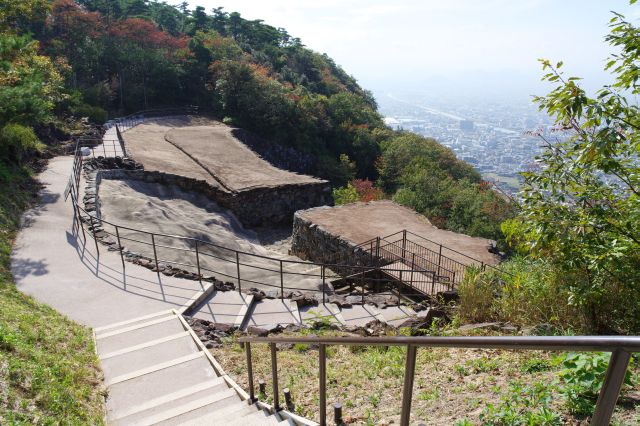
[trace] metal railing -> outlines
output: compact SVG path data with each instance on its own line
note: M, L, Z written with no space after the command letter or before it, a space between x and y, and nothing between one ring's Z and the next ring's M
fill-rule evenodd
M631 353L640 352L640 337L596 336L565 337L556 336L552 337L285 337L242 337L237 340L245 347L250 400L257 401L254 386L252 355L252 343L267 343L270 347L274 410L280 410L280 404L277 365L277 347L278 343L319 345L319 417L321 426L326 425L327 383L326 349L328 345L367 346L406 346L406 354L404 381L402 395L400 425L405 426L409 425L411 412L417 352L419 348L460 348L522 350L612 352L602 387L599 394L591 424L595 426L609 425L625 376L630 361Z
M361 243L357 246L371 253L372 258L377 257L379 261L394 262L401 262L405 264L434 274L436 283L440 290L444 289L451 290L463 280L468 267L476 267L482 270L491 269L500 274L509 275L509 273L489 264L414 233L405 229L384 237L378 237ZM412 240L413 236L424 242L423 244L419 244ZM465 261L456 260L452 256L464 259ZM425 243L431 246L427 247Z
M389 290L396 295L399 303L409 297L423 297L424 293L417 285L412 288L401 288L386 276L374 274L380 269L364 263L354 255L354 264L302 261L263 255L235 249L199 238L158 233L121 225L104 219L95 211L87 211L80 203L80 184L84 161L83 148L90 148L89 155L95 158L105 146L100 147L94 139L77 139L73 167L67 190L73 200L74 229L86 245L87 236L94 239L96 253L100 253L99 242L108 244L110 250L120 253L123 272L126 268L127 252L139 260L146 259L149 266L160 272L161 265L167 265L178 271L186 271L194 274L200 282L213 279L232 281L239 292L250 286L277 289L281 298L285 298L285 291L296 290L319 294L323 303L328 303L328 296L335 294L330 283L339 280L349 284L352 295L360 295L364 304L367 292L365 286L391 285ZM424 270L416 265L415 267L385 268L385 274L424 274ZM306 287L299 284L307 279ZM134 251L124 246L135 247Z

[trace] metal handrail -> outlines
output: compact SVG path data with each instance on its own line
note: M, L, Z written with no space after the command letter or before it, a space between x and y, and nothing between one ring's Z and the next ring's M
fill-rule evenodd
M117 250L120 254L123 267L125 269L124 248L121 241L129 241L153 247L153 256L152 260L157 269L160 263L193 268L198 270L198 279L202 281L202 271L237 279L238 288L241 292L241 282L256 284L281 289L280 298L284 297L284 289L303 289L284 285L284 275L295 275L322 279L322 287L323 303L326 298L326 269L336 271L347 271L348 273L336 273L337 276L348 279L357 276L362 287L364 275L371 268L366 265L317 262L283 259L237 250L197 238L166 234L161 234L119 225L102 219L95 213L87 212L79 203L79 187L83 164L82 143L102 142L102 149L106 158L106 150L103 139L88 139L78 138L75 145L74 162L69 188L74 206L74 217L79 219L73 223L81 233L86 244L86 235L84 222L79 220L84 216L89 225L89 235L94 238L97 252L99 249L95 226L99 226L104 234L117 238ZM280 285L240 278L240 270L241 266L280 274ZM209 270L201 265L200 256L211 257L236 264L237 278L219 271ZM169 111L174 112L179 109L164 109L162 110L150 110L136 113L122 119L112 120L116 125L117 140L120 144L121 152L125 155L124 142L117 123L138 124L145 114L152 113L165 114ZM160 259L157 252L159 248L164 250L176 250L194 253L196 258L196 265L165 259ZM266 268L240 261L240 257L249 256L254 259L259 259L278 263L281 268ZM321 268L321 275L292 271L286 271L283 266L293 264ZM386 272L396 272L400 275L416 272L425 272L424 268L417 268L413 263L409 269L392 269L386 268ZM157 244L156 239L173 239L187 243L187 248L174 247L170 244ZM235 260L223 258L206 252L207 248L227 251ZM121 235L121 231L147 235L151 241L143 241L132 235ZM91 152L95 158L97 145L90 144ZM106 229L105 225L113 227L112 233ZM112 149L115 156L118 151L114 145ZM424 296L425 290L414 295ZM400 301L400 288L396 289ZM413 287L412 282L410 290L420 290ZM364 286L361 291L364 297ZM310 291L321 291L317 290L304 289ZM432 292L436 291L432 285ZM183 113L186 109L180 109ZM195 250L191 249L195 245Z
M234 276L219 271L206 269L201 266L199 256L206 256L214 257L223 261L236 264L237 269L241 266L264 270L275 273L279 273L281 277L279 285L242 278L245 283L256 284L274 288L279 288L281 292L280 297L284 297L284 289L294 289L321 292L325 303L327 290L325 280L327 278L326 269L335 270L347 270L354 271L359 275L370 267L363 265L359 265L332 263L321 263L299 260L282 259L233 249L196 238L167 234L160 234L116 224L98 217L94 213L86 211L78 202L78 189L76 185L72 195L74 207L74 217L79 219L83 216L89 221L90 227L89 235L94 238L96 249L99 253L95 227L100 226L105 234L116 238L118 242L117 250L120 254L123 268L125 268L124 250L121 241L131 241L153 247L153 260L156 267L161 263L176 265L187 266L210 272L214 274L238 279L238 290L241 291L240 275ZM283 275L297 275L323 279L322 291L284 285ZM196 264L187 264L158 257L157 248L173 249L190 252L196 254ZM279 263L280 269L266 268L240 261L240 256L244 256ZM198 247L194 250L185 248L162 245L155 241L161 238L169 238L187 242ZM292 271L288 271L283 267L287 265L301 265L321 268L321 273L307 273ZM235 260L218 257L202 251L204 247L214 248L229 251ZM120 235L122 230L150 236L151 242ZM86 243L86 235L84 225L81 220L77 220L83 236ZM69 181L79 185L79 179L72 175ZM81 164L75 166L73 172L79 175L81 168ZM112 226L115 232L109 232L104 225ZM199 281L203 279L202 274L198 273ZM80 149L79 143L76 150Z
M453 271L438 265L426 258L420 255L415 255L411 258L417 258L433 265L437 268L443 270L452 274L455 272ZM385 241L385 246L380 245L380 249L385 249L385 247L390 245L395 247L401 250L409 251L396 243L388 241L383 238L379 238L381 242ZM391 253L400 259L412 264L413 266L413 260L410 260L404 256L398 255ZM420 270L433 272L424 268L417 268ZM460 265L465 266L465 265L458 262Z
M400 426L409 426L417 352L417 348L465 348L484 349L611 352L610 360L590 425L598 426L609 424L622 386L632 353L640 351L640 337L636 336L627 337L613 336L548 336L514 337L508 336L486 337L422 337L387 336L383 337L239 337L238 342L245 346L250 400L257 401L254 386L251 343L268 343L271 351L271 366L273 379L274 409L279 410L279 405L276 345L280 343L319 345L319 400L320 426L326 425L326 345L366 346L406 346L407 350L401 408Z

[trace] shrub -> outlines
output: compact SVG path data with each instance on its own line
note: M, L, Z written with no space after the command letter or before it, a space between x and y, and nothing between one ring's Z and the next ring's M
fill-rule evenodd
M483 322L492 320L494 317L493 307L494 301L494 289L495 285L487 274L483 274L478 268L471 267L466 270L464 280L460 284L458 289L460 297L460 301L458 307L458 313L462 321L467 322Z
M359 200L359 196L354 186L350 183L346 186L341 188L337 188L333 190L333 195L334 201L336 205L343 205L356 202Z
M564 395L567 408L572 414L583 416L589 416L593 414L598 395L603 383L609 361L610 354L606 353L569 353L561 355L562 364L564 368L559 374L562 384L560 391ZM629 368L626 373L624 383L627 385L632 385L632 376Z
M0 152L3 160L15 161L20 164L23 160L24 156L38 152L42 152L45 147L35 134L32 128L15 123L11 123L4 126L0 131Z
M108 116L107 112L103 109L99 107L90 105L85 103L83 103L78 106L76 106L73 110L74 115L81 117L86 117L91 122L97 124L103 124L107 121Z
M585 325L584 315L578 307L571 305L568 291L561 284L561 279L565 279L548 263L543 260L533 260L526 258L515 258L501 264L500 267L505 273L490 269L483 271L469 267L459 288L460 300L458 315L462 321L473 322L493 321L497 320L524 326L547 324L560 329L584 329Z
M484 425L503 425L508 426L515 425L559 425L563 424L561 416L553 411L551 407L553 387L543 382L538 382L531 385L524 385L519 382L510 382L508 393L502 397L502 402L498 405L488 404L479 417Z

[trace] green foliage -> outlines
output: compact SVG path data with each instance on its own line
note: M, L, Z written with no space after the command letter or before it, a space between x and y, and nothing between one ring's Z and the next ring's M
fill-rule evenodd
M458 308L458 314L463 321L475 322L494 321L503 321L522 326L531 326L541 324L547 324L560 329L584 329L586 320L576 308L568 303L570 294L564 286L561 273L551 264L541 259L535 260L520 257L516 257L500 264L502 272L489 268L484 271L473 268L468 269L463 281L459 286L460 302Z
M356 202L359 200L359 196L354 186L350 182L345 187L333 189L333 195L334 201L336 205L343 205Z
M640 245L640 168L638 161L640 145L640 107L625 97L638 94L637 72L640 62L638 51L639 29L615 13L606 40L621 53L612 56L606 67L614 75L614 83L599 90L592 98L580 87L578 78L565 76L561 71L562 63L553 65L547 60L541 61L546 72L543 79L557 86L547 96L535 98L541 109L555 117L557 128L563 131L555 141L542 136L545 146L539 159L540 169L524 173L522 210L519 216L520 225L510 233L520 247L529 247L531 257L548 260L563 278L561 290L569 295L568 302L580 309L588 322L589 330L595 332L635 333L640 329Z
M434 140L411 134L400 134L384 142L383 147L383 155L378 164L380 186L386 191L393 194L393 200L399 203L410 207L427 216L434 225L458 232L495 239L501 239L500 223L513 215L513 206L480 180L480 175L469 165L457 159L452 151L438 144Z
M386 192L400 203L413 207L430 218L435 225L456 231L498 239L500 235L499 222L513 215L507 203L481 182L480 175L469 165L456 159L454 153L431 139L391 130L385 126L373 97L329 57L306 48L284 30L216 8L209 15L202 6L190 11L186 4L176 7L165 3L134 0L57 0L50 2L32 0L19 4L12 2L0 15L0 22L22 22L42 44L44 56L38 56L39 43L25 36L7 33L0 35L0 127L10 121L35 127L50 120L52 110L84 117L97 124L103 123L109 113L120 114L153 106L195 104L223 118L225 123L250 130L276 144L301 152L300 171L328 179L336 188L352 183L363 202L383 198ZM343 188L336 193L337 198L346 197L351 190ZM371 185L379 176L378 187ZM43 12L50 13L45 22Z
M559 374L562 384L560 390L564 397L567 408L571 413L581 416L589 416L593 414L596 402L605 377L610 357L610 353L567 353L560 356L564 368ZM631 369L629 368L626 373L624 383L629 386L633 385L632 380Z
M91 122L97 124L103 124L107 121L108 116L107 112L103 109L99 107L90 105L85 103L83 103L72 109L72 111L76 116L81 117L86 117Z
M62 100L63 96L62 86L63 82L60 74L50 59L45 56L38 55L39 44L28 36L19 36L8 33L0 33L0 126L10 121L28 125L33 125L46 122L51 119L51 114L56 102Z
M562 417L551 408L554 388L542 382L538 382L531 385L525 385L519 382L510 382L508 392L503 398L499 405L488 404L481 414L480 419L484 425L516 426L535 425L559 425L563 424Z
M32 128L18 124L10 123L0 129L0 158L21 164L24 156L30 154L37 152L42 152L44 146L35 134Z

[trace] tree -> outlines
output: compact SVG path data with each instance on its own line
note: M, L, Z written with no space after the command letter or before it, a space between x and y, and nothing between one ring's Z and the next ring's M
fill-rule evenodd
M149 96L148 90L150 73L170 76L175 70L172 66L173 62L179 59L179 51L187 47L189 40L185 37L174 37L158 28L152 21L139 18L129 18L117 22L109 28L109 34L114 40L113 47L117 55L118 71L121 89L121 102L124 102L124 73L138 77L142 90L143 107L147 108Z
M32 30L37 26L43 24L50 9L49 1L45 0L0 0L0 31L13 31L21 33Z
M614 14L606 40L621 52L611 56L605 68L612 72L615 82L599 90L593 98L578 84L580 79L563 75L561 62L553 65L547 60L542 60L543 69L547 71L543 79L557 86L547 95L535 99L541 109L554 116L559 136L552 139L543 135L544 153L538 158L541 168L524 174L522 211L518 218L520 225L510 227L513 233L509 238L529 248L532 257L550 260L562 274L570 295L569 302L582 308L594 331L637 332L640 328L640 200L640 108L627 100L627 96L639 94L638 73L640 66L640 30L619 14Z

